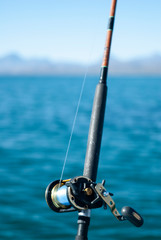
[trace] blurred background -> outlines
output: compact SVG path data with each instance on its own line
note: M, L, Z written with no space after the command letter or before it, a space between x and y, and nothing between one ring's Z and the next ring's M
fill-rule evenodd
M1 223L0 230L0 239L74 239L77 229L77 213L60 215L51 211L45 201L44 195L46 186L52 181L60 178L66 151L83 79L87 72L87 77L63 178L65 179L82 174L87 142L89 124L95 88L98 81L101 62L111 1L103 0L76 1L72 0L59 2L50 0L20 1L0 0L0 104L0 214ZM131 206L141 213L145 222L142 228L137 229L128 222L124 223L117 222L109 211L101 209L93 210L89 232L89 239L97 240L103 238L114 240L128 239L161 240L161 212L160 208L161 196L160 184L161 166L161 96L161 33L160 29L161 19L161 1L133 1L123 0L118 2L112 48L108 84L108 97L98 176L98 181L106 180L106 188L113 193L118 209L125 205Z

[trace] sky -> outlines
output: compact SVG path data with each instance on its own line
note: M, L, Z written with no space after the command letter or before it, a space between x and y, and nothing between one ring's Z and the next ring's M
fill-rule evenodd
M111 0L59 0L0 0L0 57L4 56L11 53L17 53L26 58L46 58L56 62L76 62L80 63L97 62L102 58L108 19L110 8ZM148 56L154 54L161 54L161 0L118 0L112 46L111 52L112 56L125 60Z

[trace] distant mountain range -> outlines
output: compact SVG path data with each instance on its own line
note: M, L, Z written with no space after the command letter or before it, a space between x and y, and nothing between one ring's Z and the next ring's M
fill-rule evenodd
M87 66L82 64L67 63L59 62L54 62L47 59L33 59L35 58L28 59L24 58L17 54L11 54L0 58L0 75L80 75L85 73ZM111 57L110 62L109 74L113 75L157 75L161 76L161 55L156 54L145 58L134 59L127 61L122 61L115 58ZM99 73L100 69L101 62L98 61L97 63L89 66L88 70L88 74L95 75Z

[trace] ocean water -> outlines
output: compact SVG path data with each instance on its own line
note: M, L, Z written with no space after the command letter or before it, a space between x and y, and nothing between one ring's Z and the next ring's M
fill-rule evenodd
M49 209L44 199L45 188L51 181L59 179L63 164L82 82L82 77L58 77L0 77L0 223L0 239L32 240L37 239L45 240L60 239L65 240L74 239L77 231L77 213L58 214ZM91 222L89 230L89 239L97 240L102 238L112 240L130 239L135 240L161 240L161 234L161 78L157 77L110 77L104 129L98 173L98 182L106 178L106 188L114 194L114 199L119 210L124 206L131 206L142 214L145 222L142 228L136 228L128 222L118 222L112 215L109 209L106 211L102 209L92 210ZM63 179L82 175L85 155L89 124L94 93L98 77L88 77L85 86L68 157L64 173Z

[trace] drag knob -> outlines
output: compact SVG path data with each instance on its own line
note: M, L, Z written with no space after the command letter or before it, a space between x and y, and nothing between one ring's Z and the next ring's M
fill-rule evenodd
M123 207L121 211L122 214L124 218L128 220L137 227L141 227L142 226L144 221L140 214L137 213L133 208L126 206L127 207Z

